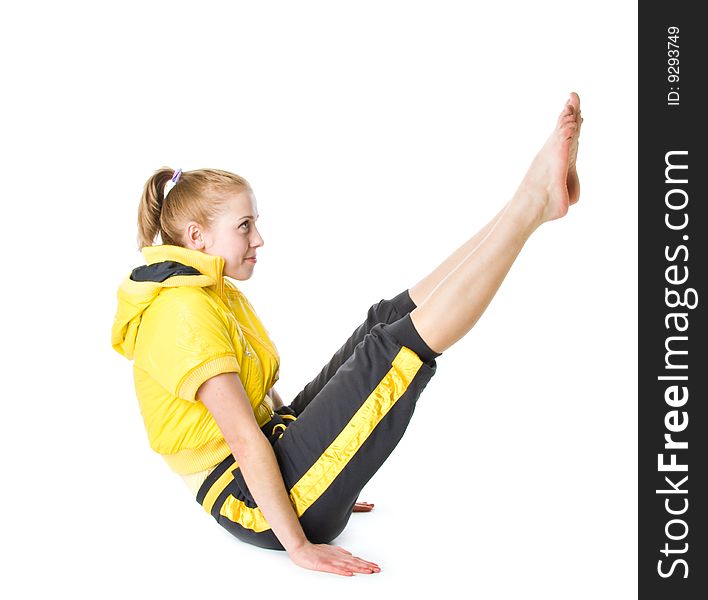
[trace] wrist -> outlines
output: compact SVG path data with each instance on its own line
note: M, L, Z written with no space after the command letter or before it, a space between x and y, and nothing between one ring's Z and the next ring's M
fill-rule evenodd
M281 541L287 553L292 555L297 553L305 548L311 544L304 534L303 534L302 538L298 537L285 543Z

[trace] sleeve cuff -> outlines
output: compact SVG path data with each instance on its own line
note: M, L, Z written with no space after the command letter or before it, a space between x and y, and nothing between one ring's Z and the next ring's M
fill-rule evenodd
M235 356L229 355L212 359L203 363L189 372L180 385L177 391L177 395L181 398L191 402L197 402L196 392L203 383L212 377L222 373L232 372L236 373L240 373L240 366Z

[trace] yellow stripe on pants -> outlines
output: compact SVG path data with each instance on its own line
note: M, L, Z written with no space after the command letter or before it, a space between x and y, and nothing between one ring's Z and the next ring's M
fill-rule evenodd
M402 347L394 359L390 369L366 400L330 445L290 491L290 499L299 518L327 489L369 437L375 428L405 392L423 363L416 353L406 347ZM229 496L221 508L220 514L228 519L256 532L266 531L270 528L259 508L250 508L233 496Z

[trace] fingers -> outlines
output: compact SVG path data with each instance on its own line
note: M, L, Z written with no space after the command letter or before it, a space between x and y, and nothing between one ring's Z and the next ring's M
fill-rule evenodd
M374 504L373 503L361 502L356 502L353 508L353 512L369 512L374 508Z
M340 574L347 576L351 576L356 573L363 574L371 574L380 572L380 567L373 563L352 556L350 560L336 563L335 568L338 572Z
M353 554L340 546L332 547L341 554L341 558L332 558L330 565L332 568L331 572L345 576L351 576L355 573L368 574L378 573L381 569L377 564L353 555Z

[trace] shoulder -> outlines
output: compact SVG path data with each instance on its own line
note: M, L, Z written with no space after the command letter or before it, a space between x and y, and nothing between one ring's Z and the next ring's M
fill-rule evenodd
M199 329L206 326L210 328L223 327L228 328L231 318L226 308L208 293L205 289L197 287L177 287L163 289L145 313L144 318L159 328L167 327L182 331Z
M171 288L163 288L155 300L152 307L160 311L180 313L183 312L193 313L217 311L218 313L219 307L217 303L203 288L197 287L175 287Z

